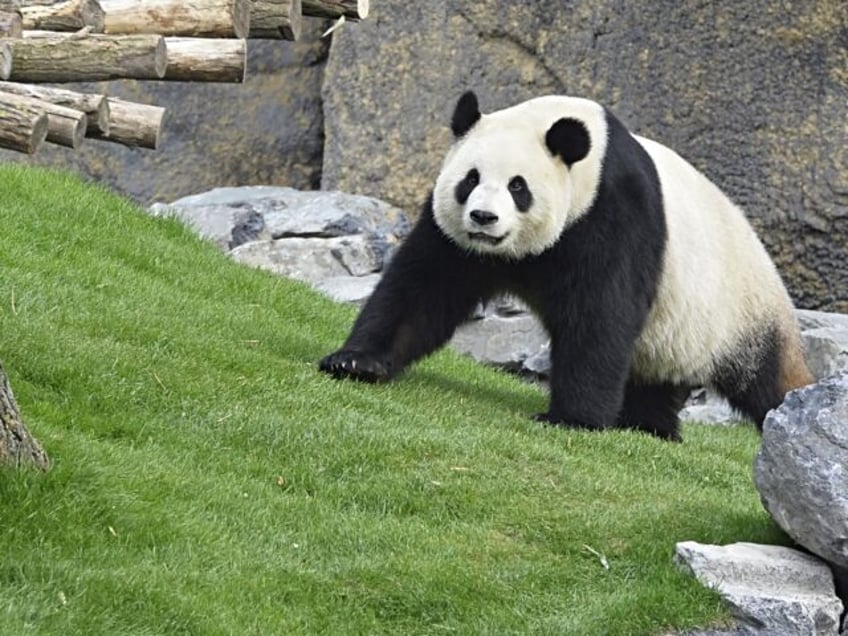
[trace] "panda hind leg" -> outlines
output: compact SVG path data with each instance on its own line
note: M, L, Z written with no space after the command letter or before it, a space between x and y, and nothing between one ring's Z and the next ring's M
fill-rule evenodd
M626 385L624 401L616 423L617 427L643 431L668 441L681 442L678 413L683 406L690 392L690 387L666 383L658 384L643 384L631 378Z

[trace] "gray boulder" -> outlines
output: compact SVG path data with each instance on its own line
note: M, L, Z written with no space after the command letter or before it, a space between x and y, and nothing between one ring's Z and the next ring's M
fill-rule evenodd
M546 349L549 337L534 316L524 313L505 316L494 312L479 319L466 322L457 329L450 343L454 349L481 362L511 371L519 372L525 370L527 361L531 359L538 363L540 352Z
M805 348L807 361L811 371L816 378L824 378L844 369L848 369L848 315L818 311L798 310L797 314L802 333L802 337Z
M316 284L328 278L344 276L364 276L373 274L381 268L382 263L366 236L360 235L330 238L305 238L297 237L256 241L241 245L233 249L229 254L238 262L269 271L276 274L309 283Z
M680 567L692 574L704 585L717 590L739 625L735 631L721 631L717 633L787 636L810 635L837 636L843 604L835 593L833 576L828 565L814 557L786 547L740 543L724 546L706 545L689 541L676 544L674 558Z
M848 567L848 372L843 372L818 383L789 393L781 406L769 413L765 420L761 448L754 462L754 480L765 507L781 528L798 543L823 558L843 568Z
M246 186L242 187L223 187L181 198L167 205L155 204L150 208L151 213L158 215L176 215L203 236L211 239L224 248L234 248L250 240L294 237L311 238L327 238L360 234L369 235L383 256L410 230L410 224L402 210L377 199L339 192L303 191L287 187L265 186Z

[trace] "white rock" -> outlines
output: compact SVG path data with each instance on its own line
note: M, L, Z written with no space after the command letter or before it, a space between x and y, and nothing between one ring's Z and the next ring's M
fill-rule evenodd
M746 543L738 543L725 546L706 545L689 541L676 544L674 561L694 575L701 583L718 591L741 627L750 629L751 633L775 636L819 635L824 636L837 636L843 605L835 593L832 572L826 564L814 557L790 548Z

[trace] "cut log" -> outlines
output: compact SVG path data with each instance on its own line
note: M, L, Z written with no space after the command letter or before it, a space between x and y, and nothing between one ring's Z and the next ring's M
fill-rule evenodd
M301 0L251 0L250 33L250 38L261 38L295 40L299 39L302 27L302 7Z
M10 45L6 42L0 41L0 80L7 80L11 74L12 64L12 53Z
M115 34L152 33L171 36L233 38L246 38L249 31L250 11L249 0L147 0L143 2L136 0L99 0L105 12L105 32Z
M22 18L19 12L9 12L0 10L0 38L6 37L11 38L19 38L22 34Z
M23 28L29 30L68 31L73 32L88 26L92 32L102 33L104 28L104 13L97 0L61 0L63 1L27 2L20 9L23 20Z
M27 97L5 93L0 93L0 147L32 154L45 139L48 131L48 117L42 106L42 102Z
M366 18L369 12L369 0L302 0L302 9L303 15L313 17L331 18L336 19L344 15L347 20L358 21Z
M109 97L110 124L108 134L101 134L97 131L92 131L89 137L110 141L132 147L142 147L154 149L158 147L162 120L165 109L160 107L135 103Z
M81 111L86 114L87 124L87 133L90 137L93 131L97 131L102 134L108 134L109 128L109 110L107 98L103 95L91 93L83 93L57 88L35 85L10 82L0 82L0 91L22 95L42 100L57 105Z
M166 62L166 50L164 38L154 35L130 35L126 36L65 34L37 31L24 31L24 39L8 40L14 60L10 77L11 81L41 82L98 81L123 78L142 79L160 79L164 77Z
M166 38L167 60L165 79L179 81L230 82L244 82L247 64L246 41L242 39L176 38Z
M19 409L4 369L0 362L0 463L17 467L32 466L45 470L49 469L49 459L45 452L36 439L32 437L23 423Z

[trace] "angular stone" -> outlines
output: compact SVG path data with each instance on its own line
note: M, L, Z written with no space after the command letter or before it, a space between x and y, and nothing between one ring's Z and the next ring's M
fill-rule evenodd
M231 256L238 262L267 270L279 275L314 284L330 277L347 276L363 276L378 271L381 264L376 258L367 238L361 235L347 237L325 238L302 238L296 237L252 242L237 247L231 251Z
M364 303L373 291L380 279L381 275L376 273L359 276L339 276L327 278L314 284L314 288L337 302L354 303L360 304Z
M782 405L768 414L765 420L761 448L754 462L754 480L766 508L781 528L797 542L812 552L841 567L848 567L848 372L842 372L816 384L790 392Z
M797 310L797 314L802 333L806 354L806 359L812 373L818 378L824 378L844 369L848 369L848 315L828 312L805 310Z
M155 215L173 214L200 233L223 247L233 248L251 240L290 237L327 238L365 233L371 236L377 252L383 257L409 232L410 224L402 210L377 199L338 192L302 191L287 187L265 186L246 186L242 187L224 187L181 198L168 205L154 204L150 210Z
M708 545L689 541L676 544L674 560L703 584L716 590L725 602L744 633L778 636L796 636L801 634L833 636L838 635L842 603L835 593L832 573L827 564L812 556L787 547L741 543L724 546Z
M473 320L465 323L457 329L451 341L451 346L456 350L473 358L478 361L514 371L520 370L525 360L537 355L547 344L549 337L533 315L521 314L506 318L493 313L480 320Z

